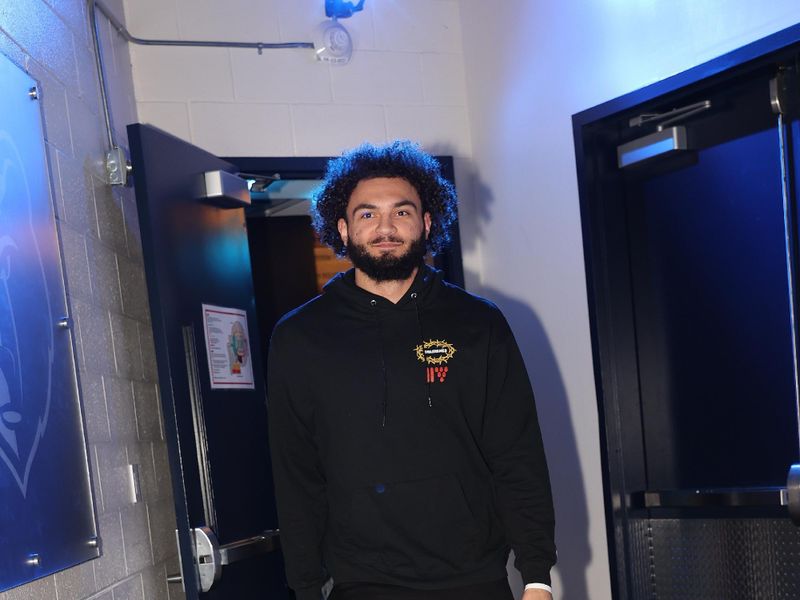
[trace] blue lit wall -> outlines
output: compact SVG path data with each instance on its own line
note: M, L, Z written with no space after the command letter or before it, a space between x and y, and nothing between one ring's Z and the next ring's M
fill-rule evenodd
M177 571L172 498L156 388L156 369L133 190L111 190L103 181L102 157L107 150L85 0L12 0L0 2L0 51L37 80L40 100L34 101L42 113L48 171L44 171L44 201L55 205L78 353L78 365L83 401L84 432L87 440L95 507L103 556L0 595L0 600L71 598L76 599L121 597L144 600L166 597L165 573ZM116 136L125 146L124 125L137 119L128 49L103 17L99 18ZM38 506L33 512L55 509L86 491L61 485L57 494L48 494L49 507ZM142 500L134 504L126 472L127 464L140 465ZM56 561L47 566L47 548L23 548L6 545L5 554L41 552L43 566L36 575L51 571ZM7 509L13 505L9 495L20 491L0 485L0 502ZM124 19L121 0L106 0L106 5ZM11 515L34 527L44 525L18 511ZM46 460L53 452L37 452L33 461ZM31 478L39 471L39 465L32 464Z

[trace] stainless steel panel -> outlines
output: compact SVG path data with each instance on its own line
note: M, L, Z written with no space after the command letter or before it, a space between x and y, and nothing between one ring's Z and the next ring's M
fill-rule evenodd
M638 600L674 600L692 598L707 600L794 600L800 597L800 531L787 519L632 519L630 523L631 545L631 598Z

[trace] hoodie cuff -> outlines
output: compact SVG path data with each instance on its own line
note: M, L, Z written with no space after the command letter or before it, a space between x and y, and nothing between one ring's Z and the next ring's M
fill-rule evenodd
M550 568L548 567L544 567L540 565L525 565L520 571L524 582L542 584L551 587Z
M294 589L296 600L322 600L323 596L322 595L321 585L319 586L314 586L306 588Z

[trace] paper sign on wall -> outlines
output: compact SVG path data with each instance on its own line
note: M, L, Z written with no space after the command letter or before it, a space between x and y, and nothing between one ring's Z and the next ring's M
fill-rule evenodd
M211 385L211 389L255 389L246 312L242 310L202 304L206 347Z

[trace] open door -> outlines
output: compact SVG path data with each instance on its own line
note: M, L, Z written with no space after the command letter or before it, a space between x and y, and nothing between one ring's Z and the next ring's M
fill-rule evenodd
M620 599L726 598L733 599L800 597L800 572L782 566L800 541L800 483L800 410L800 363L798 359L798 185L800 170L800 29L796 26L706 64L573 116L597 391L602 426L604 478L614 597Z
M268 442L267 412L261 343L259 338L244 209L221 194L215 198L205 184L204 173L221 171L223 181L238 170L225 161L153 127L137 124L128 126L154 336L163 414L171 467L182 573L170 576L171 583L183 585L188 599L218 600L289 599L279 546Z

